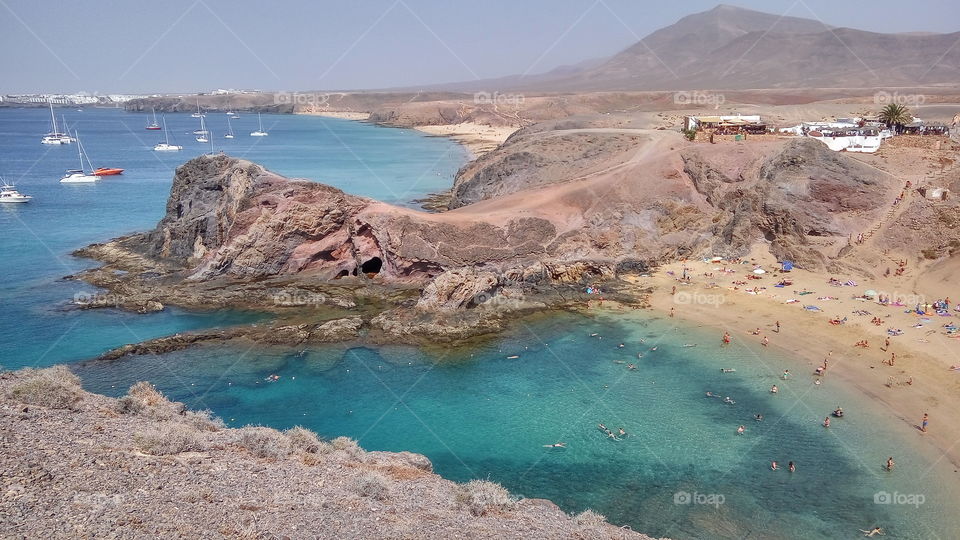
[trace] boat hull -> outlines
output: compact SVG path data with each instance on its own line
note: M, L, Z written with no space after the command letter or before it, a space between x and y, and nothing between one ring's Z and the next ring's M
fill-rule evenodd
M99 180L98 176L82 174L76 174L62 177L59 183L93 183Z
M92 173L96 176L104 176L119 175L123 173L124 169L114 168L99 168Z

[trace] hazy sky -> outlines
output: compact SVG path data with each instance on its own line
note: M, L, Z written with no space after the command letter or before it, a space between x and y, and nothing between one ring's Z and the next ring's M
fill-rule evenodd
M562 65L610 55L688 14L713 8L717 1L563 0L454 0L222 1L208 0L112 1L0 0L0 93L85 91L102 93L204 91L217 88L253 88L283 90L378 88L458 81L544 71ZM819 19L828 24L882 32L930 31L951 32L960 30L960 0L917 0L907 3L891 0L739 0L726 3L773 13Z

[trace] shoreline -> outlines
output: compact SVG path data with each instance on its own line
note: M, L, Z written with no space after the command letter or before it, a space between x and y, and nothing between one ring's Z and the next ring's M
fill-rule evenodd
M483 125L470 122L464 122L457 124L427 125L411 126L410 128L432 136L447 137L459 143L467 149L469 154L468 162L473 161L494 150L521 128L515 127L500 127Z
M906 322L916 319L901 307L884 308L880 304L836 296L839 300L817 301L831 293L861 292L870 285L837 288L827 285L828 275L798 270L791 272L796 284L784 289L769 289L755 296L725 287L719 281L741 277L742 273L714 277L721 288L707 288L703 274L724 263L687 262L694 284L684 286L667 272L681 273L683 262L666 265L640 283L656 289L650 298L652 310L668 317L672 308L678 319L717 331L717 346L725 330L736 341L760 341L765 335L770 341L770 347L784 352L809 366L809 372L795 374L795 378L810 377L811 385L816 378L812 371L828 357L830 363L823 383L838 380L845 389L887 409L883 415L898 423L905 434L912 432L923 439L923 445L936 452L956 468L960 468L960 426L951 421L953 412L960 406L960 381L949 368L956 358L956 351L938 358L930 348L948 345L946 336L921 334L921 329L911 328ZM887 315L881 328L869 324L869 317L851 318L851 308ZM891 338L890 352L881 350L888 325L903 329L904 335ZM796 288L814 292L796 305L784 303ZM924 413L930 413L930 431L922 434L918 425ZM684 303L689 298L714 299L713 306ZM836 315L847 316L847 324L830 326L828 320ZM802 304L823 306L821 313L804 310ZM768 273L759 285L773 285L775 277ZM894 367L884 364L893 351L897 357ZM855 343L865 338L870 344L869 348L854 347ZM753 265L726 265L749 271ZM914 341L920 336L930 338L927 343ZM751 335L752 329L761 328L760 336ZM782 324L778 334L774 327L776 320ZM674 284L678 293L674 298L670 293ZM945 321L934 320L930 327Z

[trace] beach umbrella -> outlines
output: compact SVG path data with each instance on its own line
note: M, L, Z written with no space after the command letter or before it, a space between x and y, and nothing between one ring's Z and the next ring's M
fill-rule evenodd
M782 266L782 270L785 271L790 271L792 270L794 265L792 261L783 261L781 262Z
M870 289L870 290L865 291L864 295L867 296L876 296L879 294L874 290Z
M752 271L755 274L762 274L766 273L766 271L760 268L758 268Z

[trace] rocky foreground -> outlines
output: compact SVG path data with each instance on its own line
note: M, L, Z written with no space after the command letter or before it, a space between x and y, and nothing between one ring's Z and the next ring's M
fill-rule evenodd
M495 483L480 481L459 485L434 475L430 461L420 454L367 452L347 437L324 441L301 427L282 432L262 427L228 429L206 413L187 411L181 404L170 402L148 383L136 383L125 397L115 399L83 392L76 376L63 366L47 369L0 373L0 537L12 538L357 538L649 538L606 523L601 515L588 511L570 517L548 500L516 499Z

